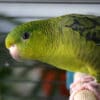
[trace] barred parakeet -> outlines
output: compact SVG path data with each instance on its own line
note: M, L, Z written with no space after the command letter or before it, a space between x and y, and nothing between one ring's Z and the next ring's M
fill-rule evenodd
M18 26L10 32L7 36L5 40L6 47L9 49L10 53L14 59L19 60L37 60L46 63L50 64L57 67L58 68L65 70L76 72L80 72L87 73L95 77L100 84L100 17L98 16L88 15L72 14L68 14L70 15L66 15L58 17L42 20L40 20L28 22Z

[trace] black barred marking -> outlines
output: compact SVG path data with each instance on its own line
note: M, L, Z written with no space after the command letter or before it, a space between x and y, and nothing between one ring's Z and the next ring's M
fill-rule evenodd
M96 44L100 44L100 37L97 36L98 32L100 35L100 28L98 31L96 28L97 25L100 26L100 23L95 20L92 18L85 17L80 19L80 18L73 16L72 15L73 19L73 23L70 25L65 25L65 27L67 27L79 32L82 37L83 35L86 39L87 40L91 40L95 42ZM91 22L91 25L90 26L82 24L81 20L84 21L86 21L86 20L90 22ZM85 20L84 20L84 19L85 19Z

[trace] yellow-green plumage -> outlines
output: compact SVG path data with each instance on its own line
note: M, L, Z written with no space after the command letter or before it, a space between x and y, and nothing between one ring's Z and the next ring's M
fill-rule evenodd
M55 66L61 69L77 72L82 72L90 74L96 77L97 81L100 82L100 17L88 15L84 15L72 14L71 15L67 15L59 17L49 19L45 20L34 21L23 24L17 27L9 33L6 39L6 47L8 48L12 46L14 44L16 44L18 49L20 58L23 59L38 60ZM24 37L26 36L27 38Z

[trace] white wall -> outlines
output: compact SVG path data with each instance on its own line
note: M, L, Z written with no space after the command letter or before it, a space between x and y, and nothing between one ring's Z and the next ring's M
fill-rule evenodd
M37 3L0 3L0 14L6 14L8 16L13 17L17 17L17 19L26 22L24 21L29 21L39 19L51 17L59 16L61 15L73 13L86 14L98 15L99 17L100 13L100 4L66 4L66 3L61 4L57 3L59 4L53 3L55 4L44 3L46 4L42 3L41 4ZM8 22L1 19L0 22L0 32L6 32L6 33L12 29L12 28L16 26L12 24L8 24Z
M6 4L8 3L4 4L6 3L0 3L0 13L2 13L12 16L43 16L50 17L57 16L65 14L74 13L89 14L100 15L100 4L31 4L21 3L21 4L19 3L15 4L17 3Z

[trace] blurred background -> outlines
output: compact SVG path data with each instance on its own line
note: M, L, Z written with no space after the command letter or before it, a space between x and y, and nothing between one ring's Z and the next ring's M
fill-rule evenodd
M34 20L46 19L66 14L76 13L85 14L90 14L99 16L100 14L100 10L99 12L100 6L100 0L50 0L52 1L46 0L0 0L0 100L56 100L54 99L61 100L68 100L69 94L69 88L66 86L69 86L71 80L72 80L70 75L69 72L57 69L55 67L40 62L34 61L19 63L12 59L5 47L4 42L4 40L8 32L10 31L16 26L22 23Z

